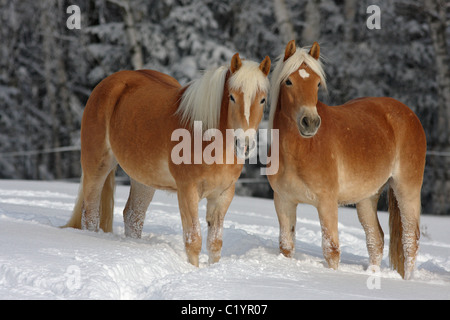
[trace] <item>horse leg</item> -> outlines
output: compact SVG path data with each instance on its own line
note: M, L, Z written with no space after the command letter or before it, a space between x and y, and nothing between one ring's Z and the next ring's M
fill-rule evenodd
M116 163L114 157L109 152L105 152L102 159L101 159L93 166L83 165L83 198L81 222L81 228L87 230L94 231L98 231L100 223L100 205L103 187L107 177L115 167ZM90 161L89 164L95 163L94 161Z
M155 191L153 187L146 186L132 179L131 180L131 184L129 197L123 212L124 221L125 229L125 236L133 238L140 238L142 233L143 226L146 212L149 205L154 195Z
M366 243L369 254L369 262L371 266L375 266L379 267L383 256L384 240L384 234L379 222L377 215L377 205L379 198L380 194L378 193L370 198L365 199L356 204L356 207L359 220L365 232L366 236Z
M207 247L209 256L209 264L215 263L219 261L221 257L222 242L223 230L223 223L225 215L233 198L235 191L235 185L234 184L220 194L213 197L209 197L207 200L207 209L206 218L208 225Z
M201 231L198 216L198 206L199 198L196 185L191 185L187 186L178 186L178 200L179 206L183 229L183 236L186 252L189 262L195 266L199 267L199 255L201 250L202 242Z
M85 230L94 231L98 231L99 227L100 217L100 198L103 185L103 177L91 177L85 174L83 181L83 195L84 199L82 207L81 228Z
M288 257L292 257L294 253L295 249L295 235L296 217L296 213L297 203L294 203L286 199L281 197L277 192L274 192L274 202L277 214L280 227L279 243L280 251L284 256Z
M324 257L327 262L328 266L333 269L337 269L339 265L340 258L340 254L338 232L338 208L337 201L331 201L319 201L318 210L322 233L322 248Z

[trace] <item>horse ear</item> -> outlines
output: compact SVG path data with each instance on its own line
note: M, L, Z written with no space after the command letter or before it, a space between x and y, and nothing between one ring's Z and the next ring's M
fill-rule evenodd
M270 56L266 56L264 60L261 63L259 67L261 71L266 75L264 76L268 76L268 75L270 71L271 63L271 61L269 57Z
M287 45L285 51L284 59L283 62L287 60L290 57L296 52L296 47L295 40L291 40Z
M231 62L231 72L234 73L239 70L239 69L242 65L241 58L240 60L239 53L237 53L232 57Z
M314 59L318 60L320 55L320 47L318 43L316 42L314 42L309 52L309 53Z

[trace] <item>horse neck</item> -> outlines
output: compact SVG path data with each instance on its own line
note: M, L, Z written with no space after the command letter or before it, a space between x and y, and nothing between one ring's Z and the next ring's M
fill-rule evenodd
M295 130L298 130L296 125L294 121L281 111L281 96L279 96L278 99L274 116L273 121L273 129L275 129L279 130L280 136L291 135L295 134Z
M307 155L307 151L311 148L311 144L315 143L318 137L315 139L308 139L300 138L300 136L296 122L291 118L283 112L281 112L281 108L279 106L281 106L281 99L279 99L277 106L274 116L273 125L273 129L279 130L279 134L280 148L289 149L294 148L302 152L304 151ZM324 118L326 118L326 108L329 107L318 100L317 107L318 111L322 118L322 126L324 123Z

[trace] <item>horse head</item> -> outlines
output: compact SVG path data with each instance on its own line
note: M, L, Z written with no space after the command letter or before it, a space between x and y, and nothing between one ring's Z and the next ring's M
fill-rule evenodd
M279 83L274 83L278 91L272 99L278 99L272 102L276 104L271 106L274 110L277 106L289 118L295 121L301 136L305 138L312 138L318 131L321 124L321 119L317 111L318 91L321 84L325 85L325 77L319 60L320 52L320 46L316 41L309 51L296 48L295 41L293 40L287 44L284 55L284 59L279 61L274 73L275 80ZM271 111L271 118L273 122L273 115Z
M269 88L269 81L267 77L270 71L271 60L268 56L259 64L252 61L245 60L241 60L237 52L232 58L230 69L230 76L228 82L228 103L227 129L233 129L235 134L234 145L235 152L238 157L245 159L250 157L256 149L256 131L263 116L264 110L267 100L267 96Z

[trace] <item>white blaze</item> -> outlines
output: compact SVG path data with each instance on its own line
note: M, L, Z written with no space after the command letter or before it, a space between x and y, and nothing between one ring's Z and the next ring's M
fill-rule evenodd
M310 75L306 70L302 69L301 70L300 68L299 73L302 78L308 78Z
M250 111L251 103L251 99L250 94L246 92L245 94L244 92L244 115L247 121L247 124L249 124Z

